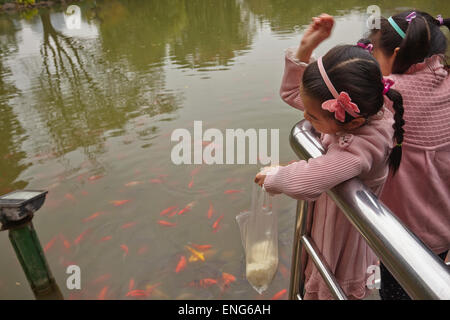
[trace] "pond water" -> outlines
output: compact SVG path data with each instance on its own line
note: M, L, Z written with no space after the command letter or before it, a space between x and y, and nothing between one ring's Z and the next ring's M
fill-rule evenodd
M52 272L66 299L137 299L126 295L131 290L148 290L145 299L269 299L289 286L290 261L296 201L282 197L279 215L279 267L271 287L261 296L245 280L245 257L235 216L249 208L253 179L262 164L208 165L175 165L171 160L172 143L171 134L175 129L184 128L193 133L194 121L201 120L204 128L229 129L279 129L280 163L297 159L288 142L289 131L303 115L282 102L278 94L284 63L284 48L297 45L311 17L326 12L335 16L337 22L332 37L317 49L319 55L338 43L355 43L366 31L366 9L373 1L314 2L293 0L129 0L79 1L81 23L75 28L69 24L63 7L0 15L0 194L23 188L49 191L46 202L33 221ZM0 234L0 299L34 299L33 295L7 236L7 231ZM450 15L450 2L438 1L395 1L377 1L384 17L413 6L435 14ZM68 290L66 268L73 263L81 268L81 290ZM188 247L204 252L205 261L197 260ZM183 256L187 262L185 268L176 270ZM223 282L224 273L230 280L226 287ZM162 217L161 211L174 206Z

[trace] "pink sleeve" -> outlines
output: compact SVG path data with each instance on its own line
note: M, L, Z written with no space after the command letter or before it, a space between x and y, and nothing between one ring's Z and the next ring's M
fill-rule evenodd
M280 96L286 103L295 108L303 111L304 109L303 103L300 95L300 91L299 87L305 70L308 65L305 63L301 62L297 59L295 57L296 48L290 48L286 50L285 59L285 68L281 86L280 91Z
M327 153L320 157L311 159L307 161L302 160L280 168L275 174L267 175L264 184L265 190L273 194L283 193L295 199L310 200L314 200L322 194L337 185L343 182L359 175L362 171L362 165L360 157L346 150L342 150L336 145L330 145Z

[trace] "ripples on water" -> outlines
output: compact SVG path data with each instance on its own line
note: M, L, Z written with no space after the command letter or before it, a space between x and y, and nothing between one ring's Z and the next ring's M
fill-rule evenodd
M364 31L364 9L370 2L352 1L339 2L345 7L340 12L328 2L309 3L293 0L275 1L271 0L167 1L81 1L82 20L80 29L71 30L66 27L62 8L0 16L0 171L0 194L23 188L50 190L45 205L37 214L34 223L52 271L66 299L267 299L288 287L295 201L283 197L279 224L280 246L280 263L278 272L268 292L260 297L245 280L244 256L235 216L250 206L250 190L258 165L176 166L169 160L173 144L169 138L174 129L185 128L192 132L194 120L202 120L204 129L280 128L280 161L285 163L295 158L287 142L290 129L302 116L279 101L278 93L283 67L283 49L294 45L312 16L322 12L340 15L334 36L318 51L323 53L333 44L356 41ZM4 253L0 265L0 299L33 299L32 295L5 232L0 235L0 247ZM65 288L65 267L71 264L80 265L82 273L82 290L74 292ZM189 249L196 245L209 245L204 252L205 261L197 260ZM171 207L177 208L162 216L161 212ZM435 13L449 5L440 4ZM178 215L187 206L191 208Z

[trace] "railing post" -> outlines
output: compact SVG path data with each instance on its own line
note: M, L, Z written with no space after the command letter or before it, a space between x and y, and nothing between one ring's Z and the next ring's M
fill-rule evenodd
M297 209L295 226L293 243L291 267L291 274L289 294L289 300L298 300L299 298L303 298L304 286L305 279L304 274L306 269L307 255L301 241L302 236L307 233L307 224L309 208L314 203L309 203L300 199L297 203Z

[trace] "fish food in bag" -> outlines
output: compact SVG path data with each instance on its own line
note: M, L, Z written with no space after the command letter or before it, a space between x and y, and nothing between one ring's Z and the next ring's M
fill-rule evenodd
M261 189L258 185L254 184L253 188L251 210L240 213L236 218L240 228L243 247L245 251L246 261L246 277L249 282L256 291L261 294L268 288L276 273L278 265L278 238L277 211L275 203L275 198Z

